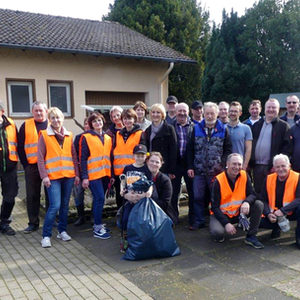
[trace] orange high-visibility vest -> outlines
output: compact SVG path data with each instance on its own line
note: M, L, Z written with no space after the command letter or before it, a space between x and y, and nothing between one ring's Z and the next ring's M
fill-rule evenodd
M141 137L142 133L142 129L137 131L131 134L125 143L123 138L119 131L117 132L116 137L116 145L113 152L114 156L113 167L114 165L114 171L115 175L120 175L122 174L125 167L126 166L134 163L133 152L134 147L139 144Z
M216 176L220 186L220 192L221 196L220 207L221 211L229 217L232 218L238 215L240 207L242 203L246 198L247 173L242 169L238 178L235 183L234 190L232 191L227 179L225 171Z
M5 128L7 135L8 147L9 155L9 159L12 161L18 161L17 146L17 138L16 127L13 120L7 117L7 120L11 123Z
M38 137L38 133L36 128L34 119L32 118L25 121L25 137L24 148L28 163L33 164L37 163L37 149Z
M104 146L99 137L90 133L87 133L82 135L81 139L82 141L83 135L85 138L90 152L90 156L88 158L87 163L88 179L93 180L101 178L107 176L111 177L111 166L110 155L112 146L112 142L110 137L106 134L104 134ZM81 142L80 143L81 148Z
M68 135L65 135L63 145L63 147L60 146L55 136L56 135L48 135L47 130L48 129L40 131L44 139L46 148L45 165L48 175L49 179L54 180L66 177L69 178L75 177L75 170L73 161L72 156L72 134Z
M298 183L299 177L299 173L296 172L290 169L288 177L285 184L285 188L284 192L282 205L285 206L295 200L295 193ZM270 210L273 212L273 211L278 208L275 207L276 199L276 189L277 177L277 173L274 173L267 176L267 180L266 185L269 203ZM292 215L293 212L288 213Z

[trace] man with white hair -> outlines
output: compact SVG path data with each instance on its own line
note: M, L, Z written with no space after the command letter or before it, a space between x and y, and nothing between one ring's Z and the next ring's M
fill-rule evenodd
M175 170L174 174L170 175L172 182L173 192L171 200L171 204L176 214L177 220L178 222L179 213L178 206L178 202L181 189L181 183L182 177L184 178L189 198L189 223L191 226L194 222L193 204L194 200L193 191L193 182L191 178L187 174L187 143L191 136L194 124L189 118L189 106L183 102L176 105L176 119L173 123L175 130L177 138L177 159L173 163L175 166Z
M296 112L298 112L299 104L299 98L295 95L289 95L286 99L286 108L287 110L285 114L280 117L280 118L288 123L290 127L294 126L296 122L300 119L300 115Z
M262 186L264 180L272 168L272 163L273 157L277 154L282 153L290 155L291 151L290 132L289 125L278 117L279 109L279 103L277 99L272 98L267 101L265 105L265 117L261 119L253 125L252 130L253 138L250 165L253 169L253 175L255 192L260 193Z
M287 215L288 219L293 220L297 220L296 235L296 245L300 250L300 194L299 173L296 172L290 169L290 162L288 156L282 154L274 155L273 165L275 173L268 175L265 181L261 195L262 199L264 202L264 209L263 213L266 218L262 218L260 227L265 228L272 229L271 238L276 238L280 236L280 228L278 224L279 217L280 218Z
M195 219L194 223L190 228L191 231L205 226L204 212L205 208L205 204L208 204L210 197L206 192L210 189L212 179L217 175L223 171L227 157L231 152L232 146L228 130L225 125L221 121L217 119L219 110L217 104L212 102L206 102L203 107L204 113L204 119L199 124L195 124L187 149L188 155L188 176L193 179L194 203L194 209Z

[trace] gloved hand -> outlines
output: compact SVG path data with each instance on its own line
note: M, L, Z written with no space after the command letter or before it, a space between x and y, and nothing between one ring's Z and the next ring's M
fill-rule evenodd
M114 184L109 183L108 186L105 196L107 197L105 198L114 198L115 196L115 189L113 185Z
M241 213L239 217L239 221L238 226L239 227L243 229L243 231L248 231L250 226L250 223L245 215Z

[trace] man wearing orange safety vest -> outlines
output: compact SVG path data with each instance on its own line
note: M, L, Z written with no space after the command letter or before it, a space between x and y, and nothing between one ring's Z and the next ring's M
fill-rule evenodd
M18 193L17 168L18 155L17 154L17 130L13 120L9 118L4 115L4 105L0 102L0 175L2 194L3 198L2 201L0 219L0 230L3 234L10 235L15 235L15 231L9 225L11 221L10 218L15 202L15 198Z
M37 230L39 227L39 214L41 190L41 180L37 165L37 151L38 135L40 130L44 130L48 127L47 112L47 108L44 102L35 101L32 105L32 112L33 118L27 119L20 127L18 139L18 151L21 162L25 171L26 191L26 201L28 218L29 220L28 225L23 232L27 234ZM47 198L47 194L45 190L45 194Z
M210 221L210 232L217 242L223 242L225 238L225 235L233 235L237 232L236 228L233 224L243 221L247 222L247 216L250 216L250 222L246 238L245 243L257 249L260 249L264 247L262 243L256 237L264 205L261 200L257 200L249 177L246 172L242 170L243 164L243 159L241 155L237 153L233 153L228 156L226 164L226 171L223 172L216 176L212 189L212 203Z
M275 173L268 175L266 179L263 187L261 196L264 203L264 209L263 213L266 217L261 220L260 227L265 228L272 229L271 238L278 238L280 235L280 228L277 221L282 217L287 215L287 218L291 220L297 220L296 235L296 245L300 250L300 194L299 173L296 172L290 169L290 162L288 156L283 154L279 154L273 157L273 166Z

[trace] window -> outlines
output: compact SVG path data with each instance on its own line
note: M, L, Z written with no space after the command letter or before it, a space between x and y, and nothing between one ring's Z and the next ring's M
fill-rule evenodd
M57 107L63 112L66 117L68 117L72 116L72 82L64 82L52 81L48 81L48 91L49 107L53 107L53 106Z
M34 96L34 81L32 80L20 81L22 80L13 80L7 79L7 86L9 105L9 115L11 116L20 117L31 116L31 106L33 102Z

